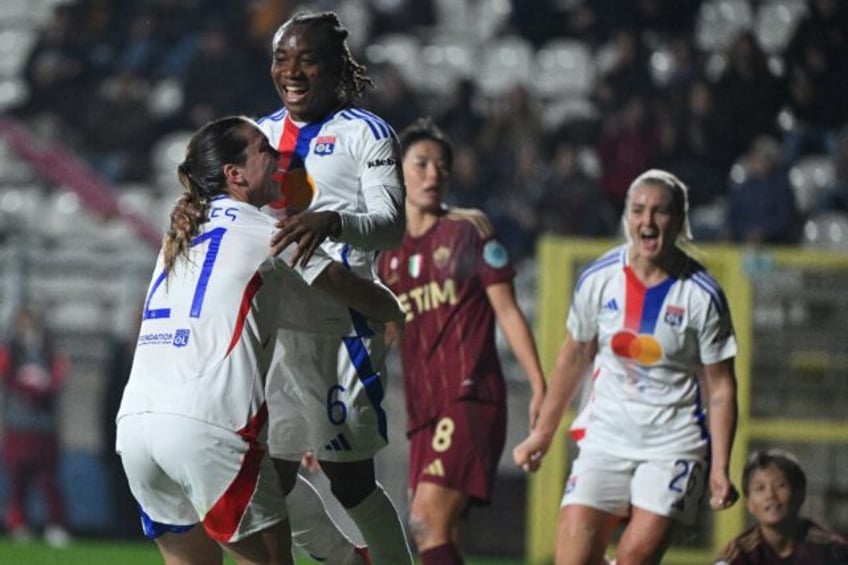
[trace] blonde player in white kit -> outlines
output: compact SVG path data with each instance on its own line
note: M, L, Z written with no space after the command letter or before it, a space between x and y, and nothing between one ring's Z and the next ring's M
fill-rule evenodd
M194 134L178 174L185 191L177 202L147 294L132 370L118 414L116 448L121 457L131 490L140 507L145 535L155 540L167 564L222 563L221 546L239 563L293 563L285 500L270 459L266 456L267 414L265 384L272 357L281 303L297 302L297 284L313 285L380 322L400 319L401 310L394 296L383 288L357 276L319 252L307 266L294 269L288 265L293 249L275 257L269 248L275 222L259 208L278 196L277 163L279 156L253 121L242 117L228 117L209 124Z
M603 563L605 550L618 523L628 520L615 555L618 563L659 563L671 540L674 522L692 524L706 484L710 486L713 509L728 508L738 497L728 475L736 419L735 340L728 306L722 290L701 264L678 247L678 241L691 239L687 220L688 203L686 186L673 174L653 169L639 176L629 187L623 220L628 243L602 256L586 269L577 282L567 324L567 337L557 357L540 417L527 439L513 450L515 463L532 472L538 468L565 410L586 371L593 366L591 398L571 429L580 446L563 497L557 536L556 565ZM703 370L708 392L701 391L698 375Z
M363 277L377 280L375 264L377 250L398 246L404 233L404 192L397 139L391 128L381 119L351 104L370 83L362 67L352 59L346 43L347 32L333 12L297 14L279 28L274 38L271 74L284 107L258 122L281 155L280 168L286 173L281 185L282 199L269 207L281 220L278 245L298 244L295 261L303 264L319 248ZM292 524L295 543L334 565L360 562L343 555L350 547L319 554L328 537L338 538L320 511L308 521L296 521L307 515L294 509L321 507L303 498L309 494L302 481L296 481L299 460L304 451L312 451L329 479L332 492L353 520L366 542L374 565L411 563L411 555L403 527L392 502L376 480L373 458L387 443L387 417L381 404L385 382L383 328L365 323L360 314L328 300L324 294L304 289L300 312L290 312L281 323L278 353L268 385L270 426L269 447L295 520Z

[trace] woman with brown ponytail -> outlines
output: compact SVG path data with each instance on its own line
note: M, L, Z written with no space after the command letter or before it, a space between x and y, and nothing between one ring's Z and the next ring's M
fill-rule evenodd
M117 449L139 507L145 535L156 541L166 564L221 563L223 547L238 564L261 563L292 564L291 542L285 501L270 459L266 456L267 414L265 382L275 343L276 317L308 285L320 289L379 323L400 319L398 300L387 290L353 274L319 251L307 266L289 267L292 249L273 256L270 245L275 220L258 209L279 196L278 155L253 121L243 117L226 117L204 126L192 138L177 172L184 191L174 206L168 230L147 292L133 365L117 418Z

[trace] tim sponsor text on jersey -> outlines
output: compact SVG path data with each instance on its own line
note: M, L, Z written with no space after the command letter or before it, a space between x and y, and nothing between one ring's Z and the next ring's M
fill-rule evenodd
M433 310L442 305L455 305L457 301L456 283L452 278L448 278L440 284L439 281L431 281L413 288L409 291L397 296L406 315L406 322L411 321L416 315Z

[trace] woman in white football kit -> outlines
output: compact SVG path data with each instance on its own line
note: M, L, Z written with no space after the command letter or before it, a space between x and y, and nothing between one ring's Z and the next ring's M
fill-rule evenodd
M277 30L273 40L273 56L270 72L284 107L258 121L260 126L281 155L281 195L267 209L282 218L276 241L280 248L298 242L293 261L304 265L318 248L366 279L377 280L375 265L378 250L399 245L404 233L404 192L398 140L389 124L353 104L370 83L364 68L352 58L346 40L348 33L333 12L295 14ZM340 539L333 525L318 513L303 521L307 514L294 509L319 508L320 500L296 479L302 453L312 451L329 479L331 491L363 536L374 565L412 564L408 541L393 502L376 479L374 457L388 442L388 417L382 405L386 380L384 328L365 323L358 311L328 300L325 294L304 288L296 310L281 313L277 349L267 388L269 412L269 449L291 507L299 518L291 524L297 545L332 564L351 562L340 554L351 550L338 543L340 551L327 552L328 538Z
M722 290L701 264L682 250L677 243L689 239L687 187L673 174L651 169L638 177L629 187L623 220L628 242L597 259L578 278L567 323L567 337L557 357L539 420L527 438L513 450L515 463L532 472L538 468L564 412L588 369L592 367L592 394L571 429L580 449L565 488L557 535L556 564L600 564L616 526L627 518L627 525L617 546L617 564L659 563L671 540L674 522L692 523L708 481L713 509L728 508L738 497L727 473L736 422L736 386L734 363L737 348L728 306ZM701 390L698 375L703 371L707 391Z
M297 284L310 284L381 323L402 316L396 298L383 288L357 276L319 251L307 267L289 267L293 249L274 257L269 246L275 222L259 208L278 197L277 154L255 123L244 117L228 117L203 126L190 140L184 162L177 168L184 191L175 206L147 294L133 365L118 414L117 445L133 495L139 503L145 535L157 542L166 563L221 563L221 546L239 563L293 563L285 500L265 446L268 413L265 398L265 383L272 359L281 303L298 301Z

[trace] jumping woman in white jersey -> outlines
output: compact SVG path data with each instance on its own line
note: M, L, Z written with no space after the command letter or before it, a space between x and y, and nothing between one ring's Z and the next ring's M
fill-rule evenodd
M513 450L515 463L532 472L538 468L564 412L588 368L592 369L592 392L588 403L576 420L571 432L580 448L566 485L558 524L556 565L604 564L606 548L617 525L627 519L615 556L617 565L658 564L671 541L674 523L692 524L708 482L713 509L727 509L738 497L728 475L737 411L734 363L736 344L727 302L721 289L704 267L680 248L678 243L689 239L687 187L673 174L650 169L630 184L622 223L629 242L596 259L578 278L567 323L567 337L556 359L539 419L527 439ZM698 373L704 373L707 391L700 389Z
M270 73L284 107L258 121L273 146L280 152L281 194L267 209L281 219L275 250L297 242L294 262L307 265L313 252L320 250L365 278L377 280L375 262L378 250L399 246L404 232L404 194L398 141L391 127L378 117L353 104L371 82L351 55L346 40L348 33L334 12L296 14L279 28L273 39L273 56ZM376 480L373 458L388 442L388 421L382 402L386 382L384 328L363 323L359 312L347 308L319 293L304 288L298 310L282 313L273 370L267 388L270 420L269 449L294 516L292 526L295 543L331 565L368 562L355 559L350 544L339 543L339 535L320 510L320 501L302 480L296 481L301 454L312 451L329 480L331 491L363 535L374 565L400 565L412 563L404 529L391 500ZM318 509L307 521L300 509Z
M193 135L178 173L184 191L175 206L147 294L132 368L118 415L116 444L133 494L140 506L144 534L156 542L167 564L221 564L223 547L237 563L292 564L291 543L285 500L270 459L266 456L267 414L265 383L271 363L281 306L298 301L297 284L315 286L380 323L401 318L398 300L383 288L357 276L319 251L307 267L290 268L294 248L276 256L270 252L270 239L275 230L274 220L259 209L278 196L277 154L255 123L244 117L228 117L208 124Z

